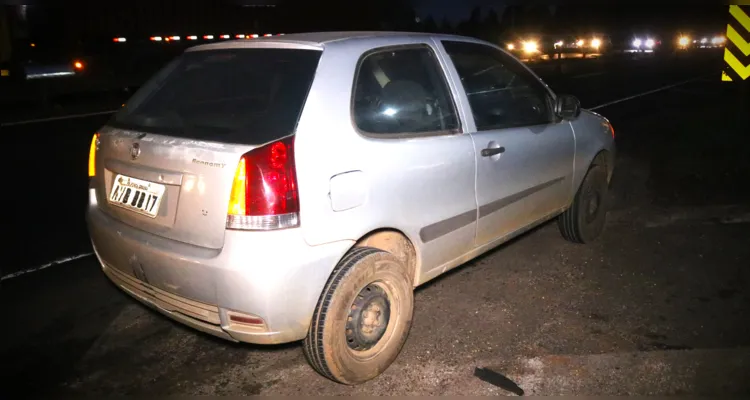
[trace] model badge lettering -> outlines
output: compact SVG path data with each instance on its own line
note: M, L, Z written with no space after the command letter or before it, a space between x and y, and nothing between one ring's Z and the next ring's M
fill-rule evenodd
M195 159L196 158L192 159L192 162L197 164L204 165L212 167L224 168L226 165L226 163L211 162Z

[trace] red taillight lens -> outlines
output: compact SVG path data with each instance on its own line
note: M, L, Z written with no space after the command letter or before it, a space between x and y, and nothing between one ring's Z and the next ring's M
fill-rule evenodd
M294 227L299 225L299 203L294 155L294 137L289 137L253 150L243 155L238 165L231 192L227 224L228 229L264 230Z

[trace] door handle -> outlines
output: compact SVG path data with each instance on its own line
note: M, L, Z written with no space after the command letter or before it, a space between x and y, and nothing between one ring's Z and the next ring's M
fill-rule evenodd
M505 149L504 147L500 147L496 148L486 148L481 150L481 155L484 157L490 157L495 155L504 153Z

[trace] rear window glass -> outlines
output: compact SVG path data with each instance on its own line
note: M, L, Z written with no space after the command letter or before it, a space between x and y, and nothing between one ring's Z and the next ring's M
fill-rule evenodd
M166 66L141 88L111 120L109 124L120 128L200 140L210 140L244 144L262 144L293 133L313 79L321 52L314 50L282 49L230 49L186 52Z

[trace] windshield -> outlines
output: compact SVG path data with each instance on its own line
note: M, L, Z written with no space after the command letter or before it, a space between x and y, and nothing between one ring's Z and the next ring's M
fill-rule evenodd
M321 52L313 50L283 49L230 49L187 52L170 63L145 84L111 120L109 124L121 128L201 140L211 140L245 144L261 144L293 133L313 79Z

